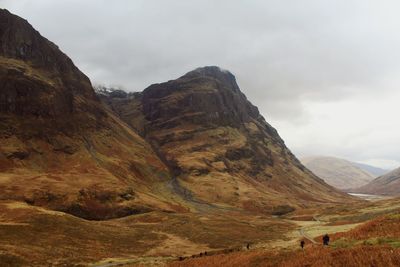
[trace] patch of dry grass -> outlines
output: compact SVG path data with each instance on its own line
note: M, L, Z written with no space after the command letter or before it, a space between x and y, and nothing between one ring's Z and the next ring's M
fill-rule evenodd
M97 262L103 259L112 258L130 259L144 257L169 257L189 256L207 251L211 253L231 248L242 247L248 242L253 243L280 238L293 226L287 223L257 216L234 214L205 214L155 212L106 221L87 221L64 213L49 211L43 208L31 206L20 202L0 201L0 250L5 252L22 262L28 260L34 265L40 266L70 264L85 264Z

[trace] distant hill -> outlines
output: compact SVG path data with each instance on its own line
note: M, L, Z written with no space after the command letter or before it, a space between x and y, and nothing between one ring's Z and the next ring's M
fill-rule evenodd
M368 165L356 163L343 159L333 157L319 156L314 157L309 157L301 159L302 163L315 174L324 180L329 184L337 188L342 189L354 188L362 186L370 182L376 177L373 173L368 170L375 172L380 169Z
M366 171L376 177L382 176L383 175L389 172L389 170L384 169L380 168L365 164L362 163L352 162L351 163L365 171Z
M366 185L365 185L354 190L352 190L353 192L370 194L385 195L400 195L400 168L398 168L386 174L375 179Z

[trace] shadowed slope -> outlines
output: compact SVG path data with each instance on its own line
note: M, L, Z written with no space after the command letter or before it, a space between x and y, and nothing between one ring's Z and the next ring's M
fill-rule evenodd
M1 198L22 200L34 205L44 206L69 212L75 215L91 219L101 219L143 212L153 209L182 210L180 206L171 202L171 193L166 185L170 178L169 171L146 142L106 109L96 96L88 78L75 67L70 59L52 43L40 35L29 23L5 10L0 10L0 182Z

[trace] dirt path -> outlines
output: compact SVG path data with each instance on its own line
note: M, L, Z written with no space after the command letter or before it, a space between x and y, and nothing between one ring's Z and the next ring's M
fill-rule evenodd
M356 227L362 223L354 223L339 225L324 225L325 222L320 219L319 217L315 216L313 216L313 223L310 222L312 221L304 222L297 222L302 227L298 230L301 237L308 240L314 244L323 244L314 240L316 237L321 236L325 234L331 234L339 232L345 232L350 230Z
M306 229L310 227L311 226L305 226L299 229L299 231L300 235L304 238L308 240L314 244L317 244L317 242L311 237L306 233ZM318 223L315 225L320 225L322 224L320 220L315 216L313 216L313 220Z
M129 259L129 258L124 259L112 258L104 260L100 262L89 265L89 267L104 267L123 266L134 266L138 265L143 266L166 266L167 262L172 261L170 260L175 260L175 258L169 257L142 257L138 258L133 258Z

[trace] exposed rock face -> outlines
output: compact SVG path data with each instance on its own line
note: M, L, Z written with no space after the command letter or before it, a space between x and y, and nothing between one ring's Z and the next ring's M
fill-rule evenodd
M90 219L104 219L147 211L152 209L175 210L183 209L178 203L171 203L168 188L162 184L168 183L170 175L167 168L145 141L107 110L97 97L88 79L58 47L43 37L26 21L0 8L0 185L1 199L17 199L32 204L69 212L78 216Z
M68 114L75 110L82 108L82 103L77 102L75 97L82 96L87 100L95 101L96 97L91 87L89 80L83 73L79 71L68 57L60 51L56 45L44 38L23 19L11 14L6 10L0 10L0 55L2 57L2 63L8 63L1 71L1 86L3 89L0 96L0 111L5 112L12 112L21 115L51 116ZM52 97L48 101L43 103L44 95ZM59 87L64 88L59 91ZM13 82L6 82L9 80Z
M368 184L363 186L356 189L352 189L351 191L353 192L369 194L384 195L394 195L392 196L400 195L400 168L398 168L388 173L373 180L369 183Z
M246 98L240 91L236 83L235 78L231 73L222 71L217 67L207 67L198 69L188 73L178 81L153 85L146 89L143 94L143 110L146 120L151 121L150 127L149 131L160 128L172 128L176 125L191 122L205 127L226 126L238 127L255 119L262 119L257 108L249 103ZM165 99L177 94L181 95L172 102L165 103ZM171 119L175 119L171 123L167 124ZM174 104L173 108L170 104Z
M221 127L228 129L238 129L248 135L242 146L228 146L224 154L220 156L233 162L243 159L251 160L251 170L254 174L268 165L272 167L273 163L270 149L265 145L257 146L257 141L266 142L272 142L283 146L283 142L278 135L275 129L266 123L256 107L252 105L240 91L233 75L216 67L205 67L192 71L177 80L162 84L152 85L143 92L142 99L143 114L146 122L143 126L144 135L158 147L174 141L190 141L197 133L206 132ZM201 148L195 148L196 152L207 151L207 141ZM184 133L170 132L170 129L178 129L181 128L186 129ZM190 169L183 168L183 172L189 173ZM163 131L169 131L164 135L158 135ZM285 157L290 151L282 151ZM221 138L222 145L227 141ZM268 137L268 141L261 140Z
M164 83L151 85L140 94L122 97L103 97L104 102L148 141L178 178L179 183L187 189L196 199L209 203L237 206L252 210L271 211L282 204L300 205L327 200L336 201L347 200L345 196L329 186L306 169L287 148L275 129L266 122L256 107L251 104L240 90L233 75L229 72L213 66L196 69L177 79Z

